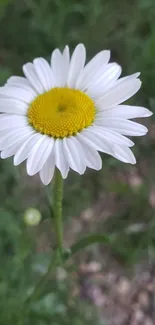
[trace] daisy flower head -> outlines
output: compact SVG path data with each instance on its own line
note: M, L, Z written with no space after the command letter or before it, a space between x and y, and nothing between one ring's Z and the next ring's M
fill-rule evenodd
M130 148L135 144L125 136L141 136L147 134L147 127L129 120L133 118L146 117L153 115L150 111L144 107L132 106L121 104L134 95L139 89L141 85L138 73L118 79L121 74L121 67L116 63L109 63L110 51L106 50L100 52L86 64L86 51L83 44L78 44L71 57L67 45L62 53L57 49L52 52L50 65L44 58L36 58L32 63L28 63L23 66L24 77L13 76L8 79L4 87L0 87L0 144L1 158L14 157L14 165L18 165L26 160L27 174L32 175L39 173L42 181L46 186L51 181L56 167L60 170L62 177L66 178L70 169L83 174L87 167L97 170L102 168L102 161L98 151L108 154L126 163L134 164L136 160Z

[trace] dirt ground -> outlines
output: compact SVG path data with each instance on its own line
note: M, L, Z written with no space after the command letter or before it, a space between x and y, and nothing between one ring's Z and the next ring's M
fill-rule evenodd
M155 262L149 256L142 258L133 265L125 266L110 252L103 247L91 247L91 248L81 254L75 261L77 265L76 284L72 295L77 295L84 299L89 301L96 306L100 317L104 321L106 325L155 325ZM94 229L95 222L101 218L101 214L102 207L100 198L98 202L93 209L89 209L83 212L79 218L74 218L69 229L66 226L65 236L66 246L67 246L86 229L90 231ZM109 218L113 210L113 204L110 204L110 209L105 209L105 204L102 217ZM109 201L114 203L116 197L112 195ZM105 196L105 201L109 204L107 199ZM136 187L139 180L137 177Z
M83 299L88 301L97 307L100 319L104 320L106 325L155 325L155 263L147 259L140 263L131 267L126 267L122 266L108 252L100 250L100 252L94 250L93 253L88 252L81 255L77 263L76 283L73 289L73 294L74 296L78 295Z
M98 309L100 317L104 320L106 325L151 325L155 324L155 265L139 265L134 268L133 274L129 276L124 270L117 266L104 270L101 266L101 264L95 261L91 261L91 262L80 265L79 275L80 291L80 295L85 299L89 299Z

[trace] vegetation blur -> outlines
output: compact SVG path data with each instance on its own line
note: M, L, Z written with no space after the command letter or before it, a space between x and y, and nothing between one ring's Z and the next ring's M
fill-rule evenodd
M0 0L0 82L2 86L10 75L22 75L22 65L36 57L42 56L48 59L53 49L58 47L62 49L67 43L72 50L77 43L82 42L86 45L88 59L103 49L112 49L112 61L116 61L123 67L123 75L141 71L142 89L129 103L145 106L155 112L155 0L81 0L77 1L67 0ZM50 213L48 200L51 193L50 186L44 189L37 176L32 178L26 175L25 166L13 167L12 159L0 160L0 258L1 262L0 271L0 325L44 325L48 324L57 325L85 325L89 324L106 325L103 318L99 317L95 306L81 295L78 288L78 263L73 267L71 263L64 269L58 269L55 274L50 276L43 296L32 302L29 314L25 315L25 299L33 290L36 283L47 270L55 240L52 226L48 220ZM131 269L133 265L145 259L153 261L155 257L155 124L153 116L149 121L142 121L151 130L145 138L135 139L136 145L134 150L137 160L137 166L126 165L110 157L103 155L103 169L99 172L88 170L83 177L71 172L65 183L64 212L65 228L65 242L66 248L75 238L91 231L102 231L113 238L114 246L107 248L108 254L125 268ZM104 252L99 244L94 250L89 248L78 257L79 261L86 261L95 256L102 264L104 260ZM24 215L28 208L35 208L39 210L42 216L41 223L33 227L25 222ZM93 216L85 218L93 210Z

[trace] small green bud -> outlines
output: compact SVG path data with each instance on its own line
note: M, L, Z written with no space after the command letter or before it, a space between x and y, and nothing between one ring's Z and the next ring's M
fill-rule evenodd
M41 219L41 215L40 211L34 208L29 208L25 211L24 216L24 220L26 225L31 226L36 226L40 223Z

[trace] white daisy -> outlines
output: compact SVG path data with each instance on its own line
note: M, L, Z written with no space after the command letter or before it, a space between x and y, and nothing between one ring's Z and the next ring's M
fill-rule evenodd
M129 120L138 117L147 117L153 115L150 111L143 107L124 105L119 105L127 100L139 90L142 82L138 79L139 73L118 79L121 73L121 67L115 63L108 63L110 58L110 51L106 50L99 53L85 65L86 53L84 45L79 44L75 49L71 57L67 45L62 53L57 49L53 51L50 65L44 58L37 58L32 63L28 63L23 66L24 77L11 76L4 87L0 87L0 132L0 144L1 158L6 158L14 155L14 165L18 165L26 159L27 174L33 175L39 172L41 180L45 185L49 184L53 176L55 167L59 169L63 178L67 177L70 168L82 175L87 167L99 170L102 166L102 161L98 151L106 153L126 163L134 164L136 161L132 151L128 148L134 145L132 141L124 136L141 136L147 133L146 127Z

